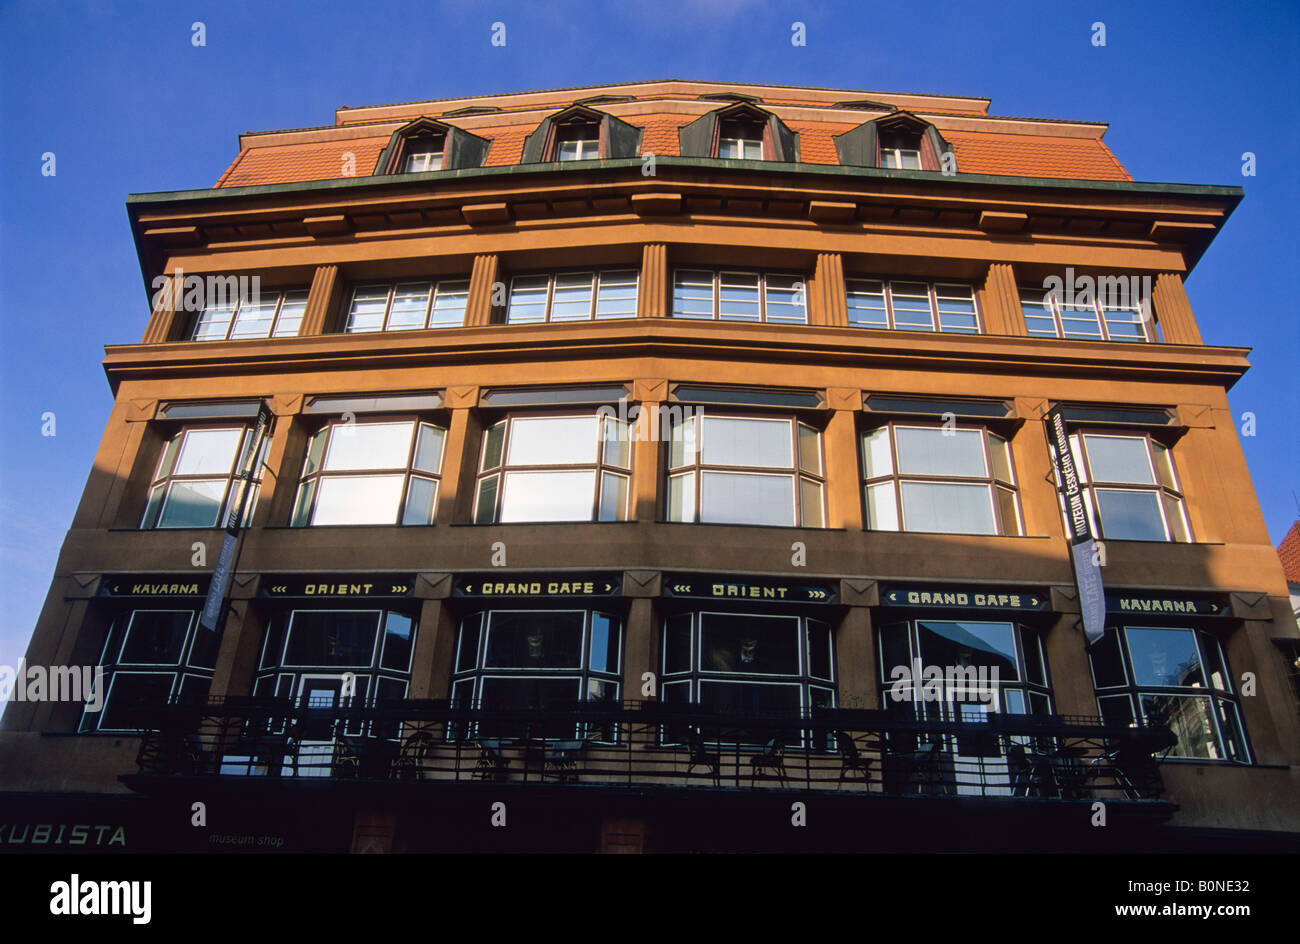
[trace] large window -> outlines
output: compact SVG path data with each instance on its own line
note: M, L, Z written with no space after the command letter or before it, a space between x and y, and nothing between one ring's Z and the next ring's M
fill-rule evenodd
M445 431L432 423L409 419L350 421L337 420L327 423L310 439L292 520L293 525L431 525L438 492Z
M353 333L459 327L464 324L469 284L467 280L443 280L381 285L361 286L354 289L348 311L345 331Z
M679 269L674 272L674 317L739 321L802 324L807 322L804 279L800 275L727 270Z
M669 705L701 704L725 714L793 719L808 709L834 707L836 698L835 660L830 625L820 620L798 616L710 612L692 612L669 616L664 623L662 643L662 699ZM757 734L744 740L765 741L767 737Z
M299 707L321 709L369 705L406 698L417 624L409 614L390 609L369 608L365 609L302 609L276 614L268 624L254 685L254 695L279 697ZM300 732L305 743L299 746L299 763L309 772L326 775L335 734L362 734L365 721L353 720L344 731L333 729L332 720L324 714L321 721Z
M631 463L631 443L626 424L613 417L594 414L511 416L484 431L473 521L480 523L587 521L618 521L627 520Z
M583 701L604 703L616 708L620 703L620 689L623 627L619 618L603 612L583 610L493 610L468 615L461 620L454 661L451 692L454 704L498 711L562 709ZM530 731L483 729L479 735L574 737L573 724L538 721ZM612 730L586 732L596 740L614 740Z
M84 712L81 727L83 731L129 731L139 729L141 723L131 717L131 709L163 705L171 701L202 703L207 697L220 640L219 634L198 626L197 612L191 609L156 608L126 611L118 615L112 622L100 660L107 694L100 712Z
M235 297L221 300L204 308L195 319L189 339L197 341L217 341L297 336L305 309L308 294L306 290L288 291L262 291L251 297Z
M212 528L224 522L240 498L239 472L250 463L246 451L253 449L253 431L245 426L227 427L195 427L183 429L171 438L164 449L151 481L149 496L140 526L145 529L160 528ZM251 519L257 496L255 483L245 506L244 524ZM270 443L270 436L265 436L253 469L260 469Z
M814 427L789 417L697 415L673 419L668 468L667 520L681 522L823 527L825 520L825 473L821 433Z
M558 273L517 276L512 278L505 321L510 324L527 324L598 319L634 318L637 310L638 272L633 269Z
M1034 336L1090 340L1131 341L1150 341L1140 300L1136 297L1113 303L1097 298L1075 300L1037 287L1020 289L1020 297L1028 334Z
M847 279L846 286L849 325L858 327L965 333L979 333L980 325L973 287L969 285L872 279Z
M1015 477L1007 440L983 428L927 426L892 423L866 433L861 440L868 529L878 530L1017 535L1022 533Z
M1070 439L1087 509L1095 532L1105 539L1188 542L1192 539L1183 497L1170 450L1150 436L1143 434L1093 433L1087 431L1070 435Z
M1129 725L1137 719L1169 726L1178 740L1170 755L1176 757L1251 763L1229 666L1218 640L1208 632L1186 628L1127 626L1108 628L1100 641L1088 648L1100 714L1108 724Z

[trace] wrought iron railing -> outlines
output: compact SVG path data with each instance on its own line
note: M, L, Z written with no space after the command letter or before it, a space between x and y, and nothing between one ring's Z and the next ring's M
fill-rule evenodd
M262 698L232 698L216 703L160 706L135 712L143 736L138 761L140 774L162 776L317 778L434 783L557 784L683 788L816 789L936 797L978 796L1065 801L1108 799L1142 802L1160 799L1164 788L1156 761L1175 742L1170 730L1159 726L1106 726L1097 717L988 714L980 721L919 717L908 704L900 711L829 709L798 713L734 715L710 711L704 706L638 702L561 706L538 710L493 710L435 700L390 702L371 707L315 707Z

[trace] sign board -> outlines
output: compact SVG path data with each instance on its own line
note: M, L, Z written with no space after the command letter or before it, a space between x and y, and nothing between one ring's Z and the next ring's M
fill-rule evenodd
M1106 610L1099 557L1091 528L1062 410L1059 404L1044 417L1048 438L1053 448L1058 489L1064 502L1071 547L1071 555L1086 638L1089 644L1097 642L1104 634Z

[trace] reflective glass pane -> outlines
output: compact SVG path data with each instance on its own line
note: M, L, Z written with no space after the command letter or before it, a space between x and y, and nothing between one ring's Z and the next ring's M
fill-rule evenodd
M166 704L176 678L175 673L156 673L118 672L113 675L107 700L98 719L99 728L107 730L129 730L139 728L142 722L133 718L132 709L142 706L154 706Z
M234 305L210 306L203 310L197 318L193 338L198 341L213 340L225 340L234 313Z
M490 613L485 663L485 667L515 669L538 668L577 668L582 665L583 613L535 611L524 612L497 611Z
M800 524L805 527L824 527L824 515L823 488L821 483L807 478L801 478L800 482L801 516Z
M504 476L499 522L551 521L591 521L593 512L595 475L594 470L545 472L508 472Z
M969 286L949 285L940 284L935 286L935 292L940 330L950 332L977 333L979 328L973 289Z
M230 474L243 433L242 429L230 429L208 430L187 430L173 473L179 475Z
M847 303L849 324L854 326L888 328L888 318L883 283L879 281L851 280L847 282Z
M264 338L269 336L279 301L279 293L268 293L261 296L257 301L245 300L240 306L230 335L231 339Z
M159 528L205 528L217 525L227 480L196 480L174 481L169 487L158 523Z
M888 427L883 427L863 435L863 448L864 478L872 478L892 474L893 470L893 465Z
M333 426L324 466L325 471L343 471L377 469L406 469L409 458L413 424L409 422L394 423L341 423Z
M549 276L530 276L512 278L507 314L507 322L512 324L541 322L546 320L546 308L549 285Z
M598 440L598 418L594 414L582 416L544 417L516 417L511 422L507 459L507 465L557 465L595 463Z
M563 273L555 277L555 284L551 310L551 321L564 321L589 319L592 314L593 288L595 277L593 273Z
M423 328L426 324L432 285L431 283L400 284L395 288L387 325L387 330L403 330Z
M1102 338L1100 323L1095 309L1089 304L1067 304L1063 302L1058 305L1063 334L1067 338L1090 340L1097 340Z
M719 311L721 320L740 320L757 321L760 317L759 292L759 276L755 273L723 272L720 277L719 290Z
M702 480L700 521L713 523L754 524L789 526L795 525L794 504L794 476L712 472L704 471Z
M1101 527L1105 538L1121 540L1167 541L1158 493L1150 491L1114 490L1098 489L1096 493L1101 517Z
M670 476L667 506L667 520L677 522L693 522L695 518L695 476L693 472Z
M382 476L326 476L319 481L318 494L312 521L313 525L394 524L397 520L398 508L403 486L403 476L398 475Z
M284 337L297 336L305 310L307 298L307 292L287 292L284 297L274 331L274 337Z
M995 534L996 530L988 486L945 483L904 481L900 484L905 530L967 534Z
M1140 694L1140 699L1143 715L1149 723L1164 724L1172 730L1177 742L1167 756L1209 759L1222 759L1224 755L1220 747L1208 696L1195 696Z
M870 530L899 531L898 511L896 504L894 486L891 482L866 486L867 525Z
M461 624L456 661L456 672L474 670L478 664L479 639L483 615L475 613L465 618Z
M175 664L180 662L193 613L189 611L135 611L131 617L130 624L120 658L121 663L138 664Z
M372 664L379 627L380 615L379 611L324 611L298 610L292 615L284 665L310 666L366 667Z
M354 293L349 313L347 328L347 332L362 332L382 330L387 307L389 292L388 287L375 287L371 288L357 289Z
M387 612L384 623L384 638L381 665L385 668L401 671L405 671L409 668L414 628L413 622L409 617L399 613Z
M934 330L928 284L924 283L890 282L890 290L895 328L918 330Z
M499 479L499 475L493 475L480 480L476 502L474 520L476 524L493 523L495 519Z
M1175 628L1146 628L1128 627L1125 631L1137 685L1162 687L1177 686L1200 687L1204 686L1204 675L1193 629Z
M800 423L798 433L800 460L800 470L819 476L822 470L821 461L821 446L820 433L813 428Z
M599 283L596 306L596 318L608 318L635 317L637 305L637 289L638 281L636 269L624 271L608 271L599 273Z
M692 618L690 614L678 614L668 618L665 625L663 655L664 673L669 674L689 671L692 663Z
M702 418L703 433L702 440L703 462L709 465L784 468L793 468L790 420L764 420L706 416Z
M920 645L920 656L925 666L954 667L982 667L986 669L986 678L991 681L991 670L997 668L999 681L1018 680L1019 676L1014 625L1007 623L995 623L922 620L917 622ZM975 683L975 676L965 673L958 679L958 684Z
M619 642L616 624L606 614L592 613L591 620L591 636L589 650L589 667L593 672L617 673L619 665Z
M700 613L702 639L701 654L701 671L752 674L775 674L796 675L800 673L799 645L799 620L793 617L773 617Z
M504 421L491 427L486 434L481 470L484 471L495 468L501 463L506 426Z
M603 521L621 521L627 519L627 495L629 479L625 476L606 472L602 474L602 481L598 520Z
M420 470L433 473L438 473L446 431L428 424L420 424L413 468Z
M994 477L997 481L1014 485L1008 441L990 433L987 437L988 449Z
M674 317L703 318L712 319L714 315L713 273L706 270L676 270L674 277Z
M429 327L458 327L463 325L468 296L468 282L464 281L438 282L435 298L429 320Z
M765 317L768 322L781 323L806 323L807 319L803 278L796 276L767 275L765 279Z
M923 429L908 427L897 427L895 431L899 460L899 471L905 474L942 475L981 477L987 474L984 453L983 434L977 430L949 429Z
M697 456L696 431L696 421L694 417L688 418L670 417L672 425L670 452L670 468L677 468L694 463Z
M605 417L603 424L603 463L627 470L630 466L632 426L613 417Z
M1156 484L1147 450L1147 439L1138 437L1125 437L1094 435L1084 435L1084 439L1093 480L1099 482L1142 484Z
M406 503L401 523L405 525L426 525L431 524L437 491L437 482L417 476L411 476Z
M817 620L808 620L809 671L812 676L828 680L832 679L831 634L829 625Z

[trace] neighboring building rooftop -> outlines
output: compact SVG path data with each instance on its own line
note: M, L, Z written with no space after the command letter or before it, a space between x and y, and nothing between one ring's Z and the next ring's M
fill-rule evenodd
M333 126L243 134L240 153L215 185L221 188L369 175L395 130L418 117L436 118L491 142L483 166L502 166L520 163L525 139L547 115L580 101L642 130L641 151L663 156L680 155L678 129L706 113L744 100L776 115L799 137L799 160L809 164L838 165L834 137L882 116L903 110L933 125L951 146L961 173L1080 180L1129 181L1133 179L1102 141L1107 126L1103 123L994 116L988 113L989 100L981 98L688 81L676 79L338 109Z
M1291 584L1300 584L1300 519L1294 523L1281 543L1277 548L1287 582Z

